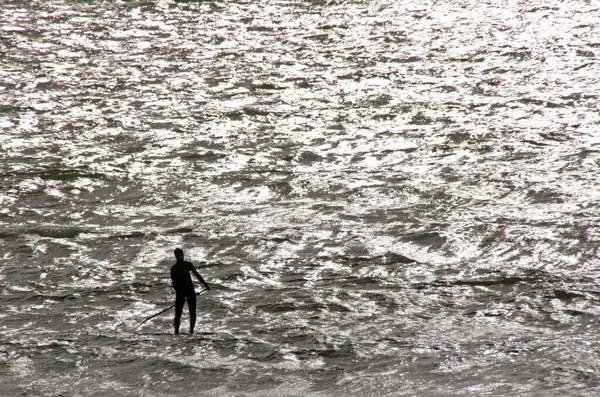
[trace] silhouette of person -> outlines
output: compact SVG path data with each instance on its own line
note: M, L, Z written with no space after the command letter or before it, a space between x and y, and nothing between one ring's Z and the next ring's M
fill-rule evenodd
M196 296L194 286L190 274L191 271L204 286L209 291L210 287L190 262L184 261L184 254L182 249L178 248L173 251L177 261L170 269L170 273L173 286L176 292L175 307L175 315L174 322L175 334L179 334L179 330L184 304L187 299L190 318L190 334L193 334L196 321Z

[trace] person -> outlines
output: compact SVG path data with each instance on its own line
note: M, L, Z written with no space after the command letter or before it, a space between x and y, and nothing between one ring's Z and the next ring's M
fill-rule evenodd
M176 258L176 263L171 267L170 272L172 283L176 293L175 306L175 315L174 322L175 334L179 334L181 318L185 301L187 300L190 318L190 334L193 334L196 321L196 295L193 283L190 274L191 271L195 276L204 286L208 291L211 288L197 271L193 264L184 260L184 253L182 249L178 248L173 251Z

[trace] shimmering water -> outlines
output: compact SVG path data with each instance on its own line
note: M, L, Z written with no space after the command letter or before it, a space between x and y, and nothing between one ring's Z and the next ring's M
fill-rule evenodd
M0 9L0 396L473 396L594 396L599 393L600 313L600 193L598 173L600 162L600 5L594 1L296 1L2 1ZM168 273L174 248L180 245L214 289L200 296L197 335L173 337L170 313L136 327L143 319L173 303Z

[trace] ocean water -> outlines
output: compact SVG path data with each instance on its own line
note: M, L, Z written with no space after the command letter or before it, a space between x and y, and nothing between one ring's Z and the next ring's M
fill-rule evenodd
M6 1L0 2L0 396L594 396L600 394L600 177L600 4L595 1L450 0L446 1L236 1ZM174 302L168 271L179 246L213 288L199 296L196 334L172 336L172 312L138 325Z

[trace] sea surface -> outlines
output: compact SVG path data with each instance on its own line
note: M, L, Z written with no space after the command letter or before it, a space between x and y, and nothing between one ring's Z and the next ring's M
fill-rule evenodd
M592 0L456 0L438 1L280 0L150 1L4 0L0 2L0 396L219 396L598 396L600 392L600 3ZM173 335L172 311L141 324L143 320L175 303L168 273L178 246L213 288L198 296L198 323L194 335ZM187 331L189 319L185 311L181 331Z

